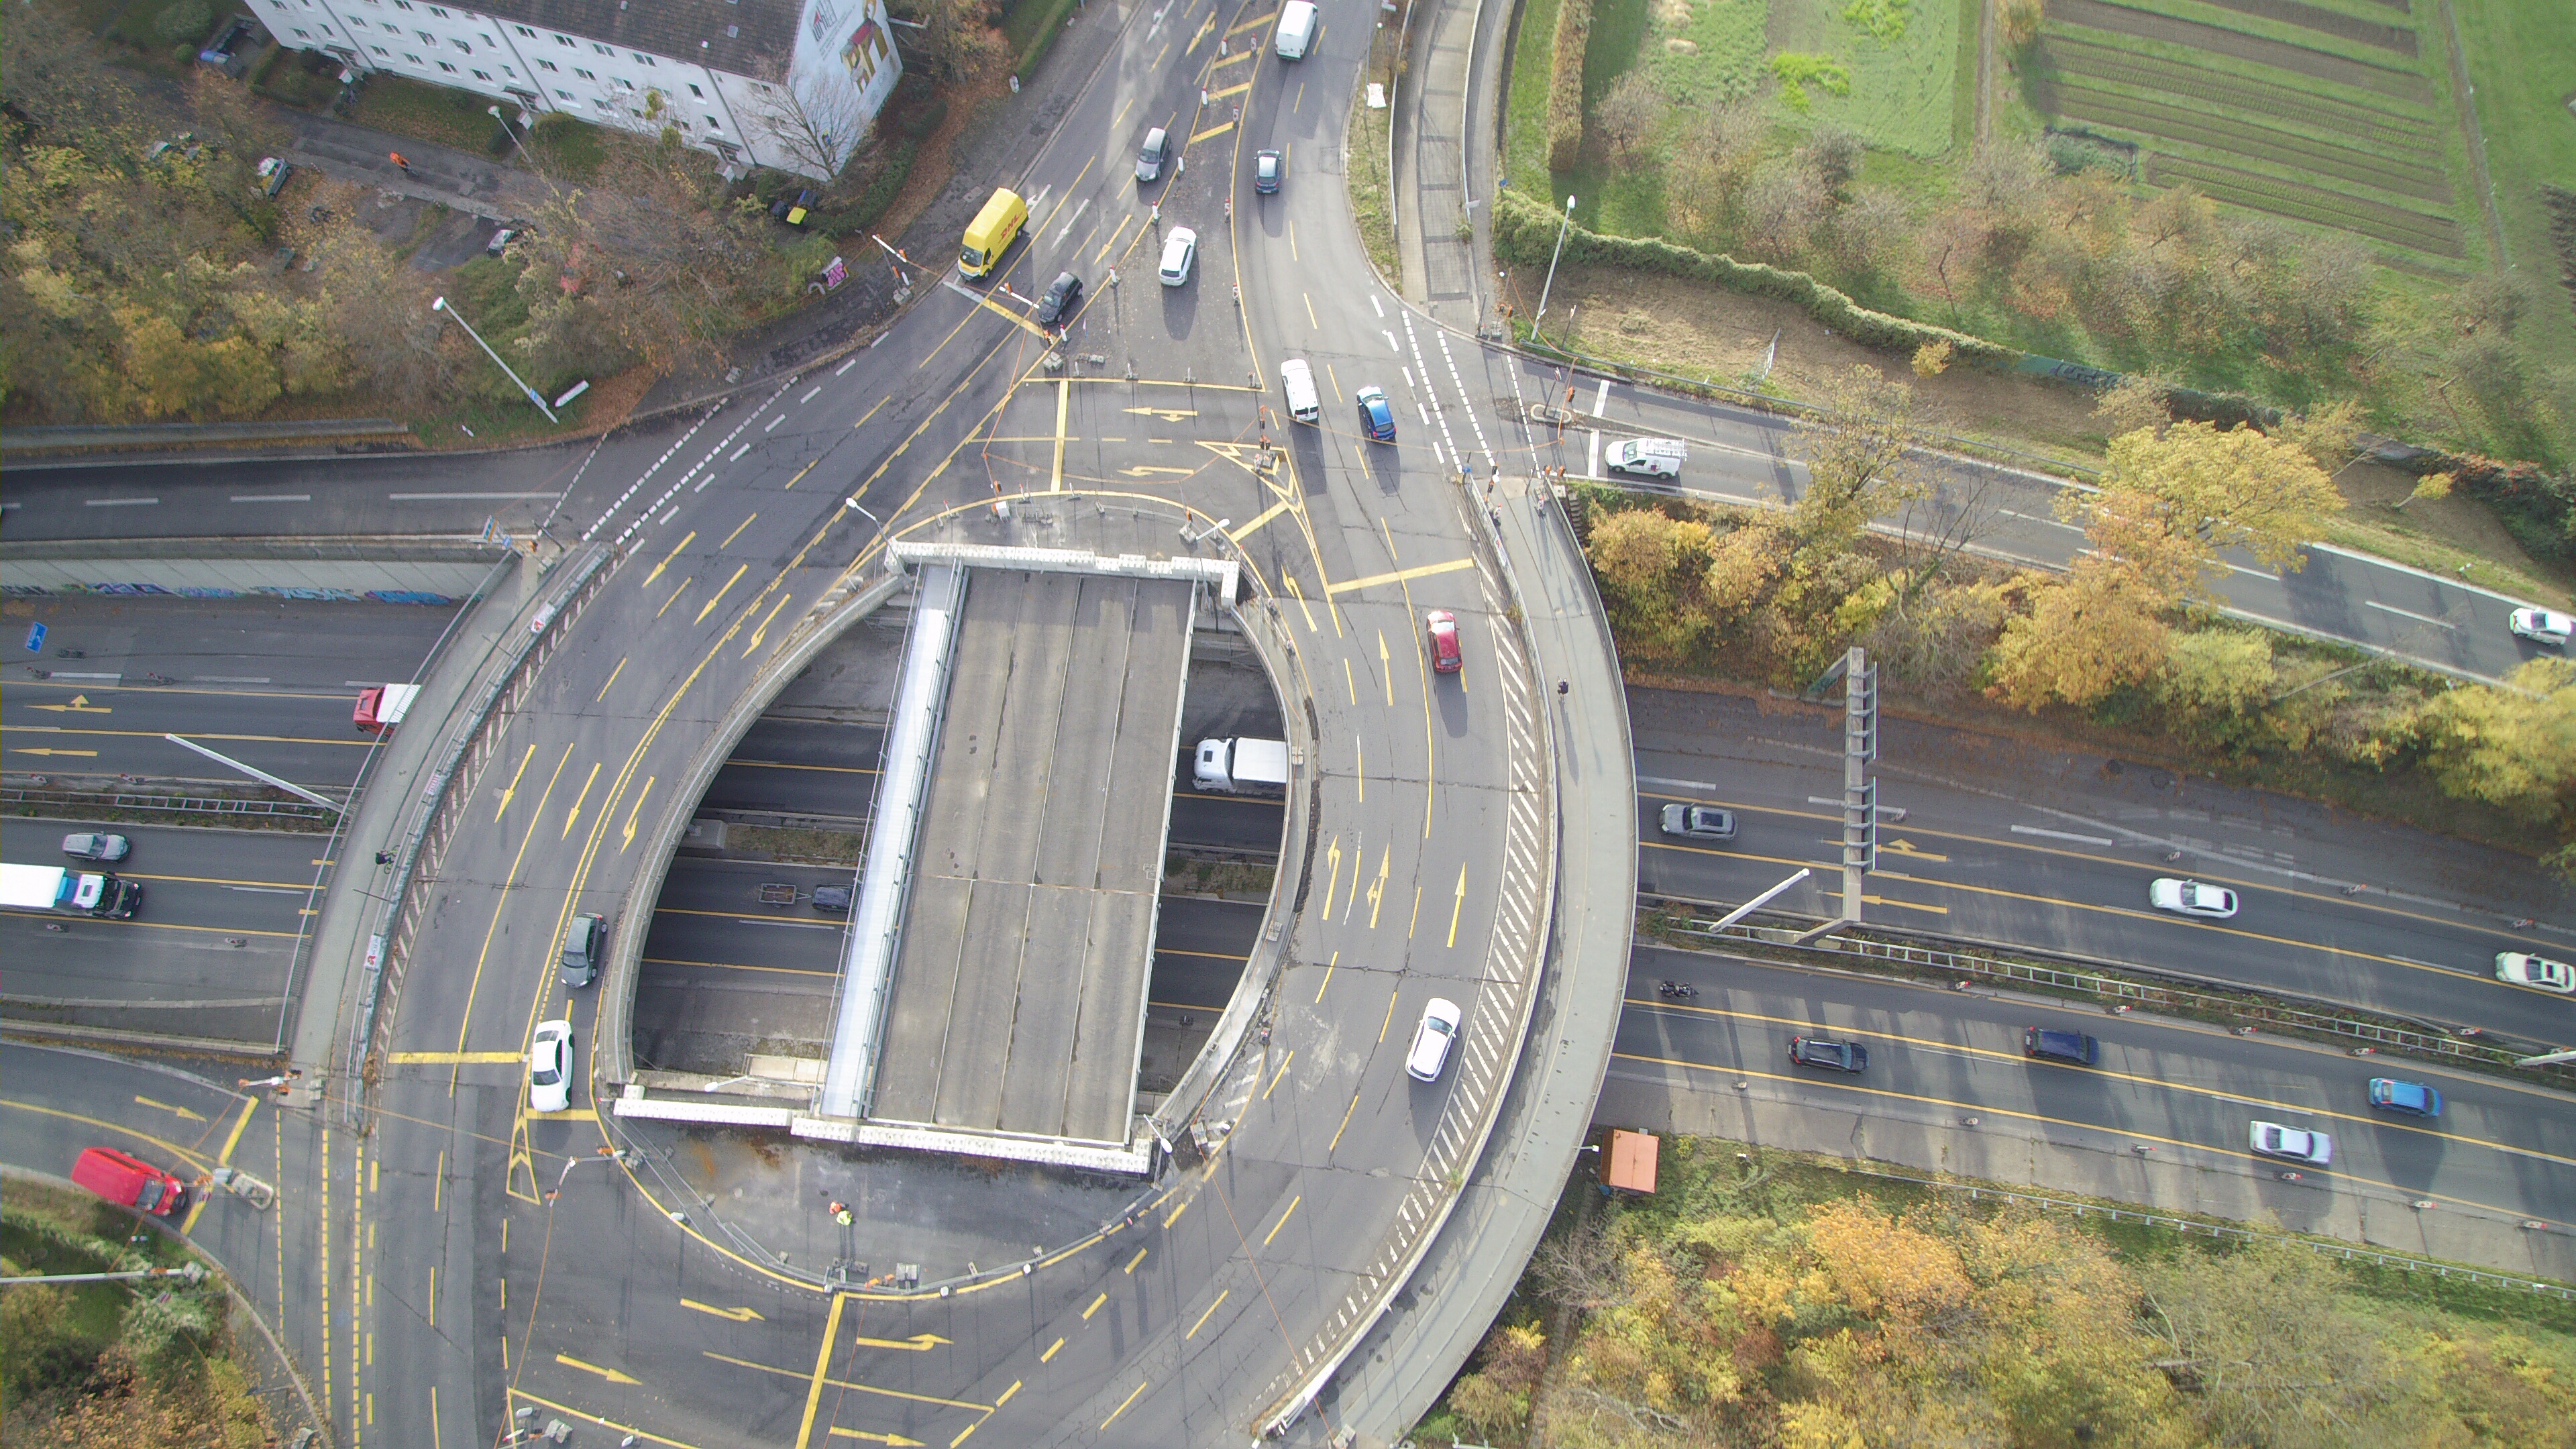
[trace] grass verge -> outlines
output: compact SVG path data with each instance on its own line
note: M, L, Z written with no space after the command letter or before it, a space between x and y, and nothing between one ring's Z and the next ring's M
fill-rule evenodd
M1354 97L1346 134L1346 178L1351 208L1365 247L1383 277L1393 284L1400 283L1402 273L1391 206L1391 189L1388 175L1391 110L1369 108L1365 86Z

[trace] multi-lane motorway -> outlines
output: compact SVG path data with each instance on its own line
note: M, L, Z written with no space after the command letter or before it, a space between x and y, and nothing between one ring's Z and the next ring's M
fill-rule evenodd
M986 287L929 286L873 350L670 424L469 463L433 458L12 475L11 537L128 534L274 535L290 498L298 531L473 533L487 519L612 553L449 792L449 822L364 1084L332 1078L334 1002L307 1002L293 1051L324 1086L280 1115L208 1081L137 1091L101 1058L11 1046L0 1157L40 1165L108 1137L193 1166L253 1161L283 1189L273 1217L211 1203L228 1261L262 1254L284 1332L340 1440L492 1435L519 1411L679 1443L1239 1441L1385 1293L1470 1169L1527 1001L1543 899L1546 675L1526 651L1485 508L1531 506L1523 480L1545 466L1597 472L1595 432L1527 429L1524 404L1562 396L1559 373L1431 326L1370 279L1339 183L1343 122L1372 21L1334 13L1305 61L1271 57L1261 6L1176 3L1116 11L1122 37L1013 186L1031 200L1029 236ZM696 801L674 783L836 588L896 533L1070 546L1117 527L1230 553L1295 651L1289 710L1310 710L1320 789L1265 1041L1218 1093L1226 1132L1129 1214L1131 1187L913 1167L717 1134L622 1128L597 1070L598 994L562 987L550 960L574 912L611 914L639 1070L684 1069L816 1030L843 922L807 902L834 871L683 854L666 876L648 856L659 828L705 811L865 826L875 733L844 718L760 721ZM2103 1026L2105 1063L2083 1074L2024 1064L2013 1031L2034 1008L1700 958L1649 958L1638 975L1701 982L1697 1003L1634 1005L1619 1032L1620 1076L1837 1125L2005 1118L2241 1172L2243 1117L2256 1110L2337 1123L2347 1153L2330 1190L2432 1198L2461 1223L2564 1206L2565 1114L2557 1096L2443 1076L2454 1114L2433 1132L2362 1118L2350 1061L2135 1019ZM2452 858L2409 861L2173 783L2011 804L1924 771L1881 797L1911 810L1872 889L1873 920L2188 970L2412 1015L2576 1036L2566 1003L2507 992L2478 970L2531 905ZM309 784L346 785L370 746L347 722L351 682L411 671L316 660L419 658L443 618L402 616L401 637L341 646L380 617L353 604L190 661L189 624L135 603L87 673L10 691L8 748L85 750L88 772L174 776L160 733L221 727L233 753ZM1640 738L1642 882L1654 895L1734 902L1833 851L1816 746L1718 749ZM214 935L251 976L317 870L342 902L376 882L296 835L258 840L135 831L158 913L124 935ZM2247 608L2491 675L2512 662L2487 636L2492 600L2402 571L2331 557ZM1593 426L1694 438L1693 486L1778 500L1798 479L1769 421L1587 382L1574 400ZM1255 953L1257 907L1169 901L1152 995L1158 1014L1212 1012ZM110 926L84 922L27 952L52 994L203 990L200 956L157 945L82 969L66 953ZM569 1019L584 1067L568 1113L529 1111L520 1057L536 1021ZM1250 854L1280 847L1278 807L1181 799L1173 838ZM1410 1083L1397 1059L1433 993L1466 1003L1470 1028L1442 1083ZM2234 884L2247 909L2222 926L2152 916L2143 881L2170 868ZM1871 1073L1832 1082L1786 1069L1779 1043L1800 1023L1867 1036ZM1734 805L1745 833L1725 851L1669 845L1651 833L1652 807L1682 797ZM1066 269L1091 288L1060 349L1026 321L1026 302ZM955 1296L812 1291L826 1265L872 1280L914 1261ZM1288 425L1273 381L1285 356L1310 360L1326 397L1320 427ZM1468 667L1443 680L1420 654L1422 610L1460 615ZM1364 384L1391 394L1395 441L1364 439L1349 398ZM1187 225L1200 242L1186 285L1155 281L1162 240ZM1135 140L1168 126L1182 162L1140 186ZM1245 172L1257 149L1287 157L1284 190L1256 197ZM784 912L745 908L748 887L775 879L807 896ZM2031 522L2027 550L2057 557L2070 545ZM1020 502L1009 530L980 512L998 494Z

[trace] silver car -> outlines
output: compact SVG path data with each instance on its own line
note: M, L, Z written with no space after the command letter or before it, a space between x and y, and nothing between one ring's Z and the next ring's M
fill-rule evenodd
M2324 1166L2330 1164L2333 1144L2331 1137L2325 1133L2291 1128L2278 1124L2256 1120L2250 1124L2250 1147L2255 1154Z
M529 1054L529 1107L532 1112L547 1113L562 1112L569 1109L574 1068L574 1037L571 1022L564 1020L541 1022L535 1029Z
M2567 614L2539 608L2527 607L2513 610L2509 616L2509 628L2513 634L2539 643L2564 648L2576 630L2576 619Z
M1732 840L1736 834L1736 822L1732 812L1721 808L1675 802L1662 806L1659 817L1659 827L1662 834L1700 840Z
M2236 893L2229 889L2195 881L2175 878L2157 878L2151 883L2150 904L2158 909L2201 918L2222 919L2233 917L2237 912L2239 903Z

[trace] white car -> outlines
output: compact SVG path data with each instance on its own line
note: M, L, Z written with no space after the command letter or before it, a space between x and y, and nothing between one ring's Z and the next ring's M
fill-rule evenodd
M1440 1076L1452 1044L1460 1029L1461 1013L1457 1004L1443 998L1433 998L1428 1004L1408 1054L1406 1063L1408 1074L1423 1082L1436 1081Z
M2158 909L2196 917L2222 919L2233 917L2238 911L2238 897L2232 890L2195 881L2173 878L2157 878L2151 882L2150 904Z
M2576 966L2526 953L2502 952L2495 957L2495 973L2498 981L2565 994L2576 993Z
M569 1109L573 1074L574 1040L572 1024L565 1020L541 1022L535 1029L529 1054L529 1105L533 1112L561 1112Z
M2322 1166L2330 1164L2333 1142L2328 1134L2286 1127L2279 1124L2256 1120L2250 1124L2250 1149L2257 1154Z
M2540 643L2564 648L2576 631L2576 618L2566 614L2538 608L2528 607L2513 610L2509 616L2509 628L2513 634Z
M1162 249L1159 276L1160 280L1166 287L1177 287L1188 283L1195 256L1196 235L1193 229L1178 226L1170 232Z

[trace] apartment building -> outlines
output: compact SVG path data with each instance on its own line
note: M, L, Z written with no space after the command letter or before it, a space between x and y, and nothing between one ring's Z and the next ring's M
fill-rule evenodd
M531 117L552 110L650 136L674 127L686 143L718 155L731 175L766 166L822 180L839 173L890 93L902 69L881 0L490 0L472 5L416 0L251 0L262 22L284 46L326 52L353 70L393 74L489 96Z

